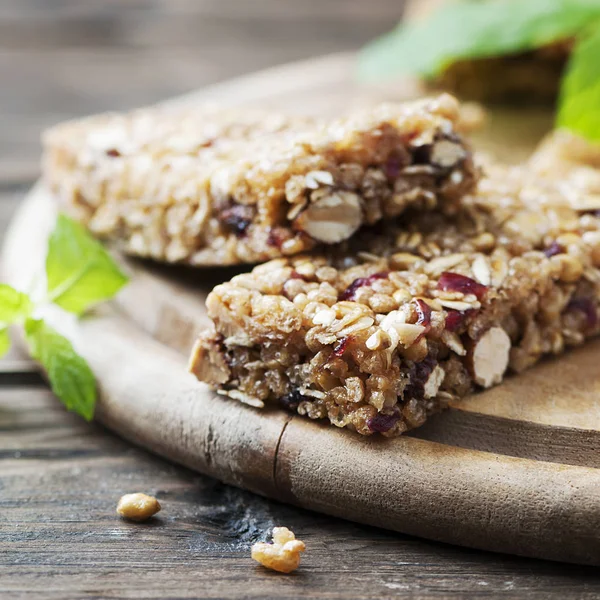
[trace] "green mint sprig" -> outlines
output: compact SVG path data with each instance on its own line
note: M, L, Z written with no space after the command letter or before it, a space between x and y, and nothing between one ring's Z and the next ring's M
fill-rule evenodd
M579 40L571 57L561 85L557 123L558 127L564 127L592 141L600 142L600 25Z
M449 2L423 20L400 25L365 48L359 57L358 74L361 79L371 81L395 75L416 75L428 79L435 78L454 62L503 56L537 49L552 43L570 39L578 40L569 61L561 89L557 124L572 130L593 141L600 141L600 112L597 108L600 97L600 63L598 51L600 46L600 1L592 0L462 0L457 2Z
M70 341L55 330L42 319L35 317L36 311L45 305L53 303L65 310L79 316L97 304L112 297L129 281L102 245L90 236L82 226L64 215L59 215L54 229L49 239L45 266L47 283L45 296L38 301L6 284L0 284L0 357L10 349L8 326L22 324L31 356L41 364L46 372L53 392L58 396L68 409L77 413L88 421L93 418L97 395L95 378L87 362L74 349Z

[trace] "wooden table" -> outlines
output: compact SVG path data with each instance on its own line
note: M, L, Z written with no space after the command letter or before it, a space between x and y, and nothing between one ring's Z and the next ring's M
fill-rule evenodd
M590 568L548 563L451 547L349 523L275 503L179 468L132 446L95 424L89 425L63 410L27 360L13 352L0 366L0 598L204 598L277 597L377 598L395 596L417 598L464 598L479 595L491 598L600 598L600 577ZM49 124L74 115L143 104L268 65L355 47L388 28L400 17L402 3L396 0L121 0L98 2L71 0L0 0L0 226L4 229L21 196L38 175L39 131ZM308 546L300 571L288 577L265 571L249 559L249 545L278 523L292 528ZM120 521L113 511L121 494L140 490L157 495L164 507L158 518L143 526Z

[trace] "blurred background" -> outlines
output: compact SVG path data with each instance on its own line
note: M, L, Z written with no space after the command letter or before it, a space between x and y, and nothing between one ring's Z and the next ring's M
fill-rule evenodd
M378 35L392 28L402 15L404 0L0 0L0 189L29 184L37 177L40 151L39 133L49 125L68 118L113 109L124 109L146 104L212 83L277 64L335 52L357 49Z

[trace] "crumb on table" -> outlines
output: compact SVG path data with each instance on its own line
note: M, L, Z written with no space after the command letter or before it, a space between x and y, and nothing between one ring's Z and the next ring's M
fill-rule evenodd
M161 505L155 497L140 493L133 493L122 496L119 501L117 507L117 512L120 516L132 521L141 522L146 521L161 510Z
M258 542L253 545L251 551L251 557L265 567L283 573L289 573L298 568L300 561L300 554L305 551L305 543L296 539L294 533L285 527L274 527L272 537L273 543Z

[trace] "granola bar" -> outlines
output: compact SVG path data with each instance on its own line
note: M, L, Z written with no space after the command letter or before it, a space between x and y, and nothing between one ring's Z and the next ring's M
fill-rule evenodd
M470 151L456 131L459 118L459 105L448 94L437 98L404 104L385 104L332 121L211 107L184 110L146 109L127 115L108 115L60 125L45 135L45 179L62 203L97 236L120 241L128 253L155 259L197 265L220 265L263 261L276 257L294 255L322 244L336 244L351 237L361 226L401 215L409 206L453 212L464 195L473 189L477 176Z
M557 354L599 332L598 307L600 296L600 216L563 192L564 182L537 178L530 168L496 168L480 182L478 193L463 200L463 209L453 216L408 211L405 227L385 226L330 253L274 260L215 288L206 303L216 328L201 335L191 356L190 371L225 394L254 406L279 406L314 419L327 419L336 426L348 427L364 435L376 432L393 437L422 424L428 415L476 390L500 383L508 371L521 372L546 355Z

